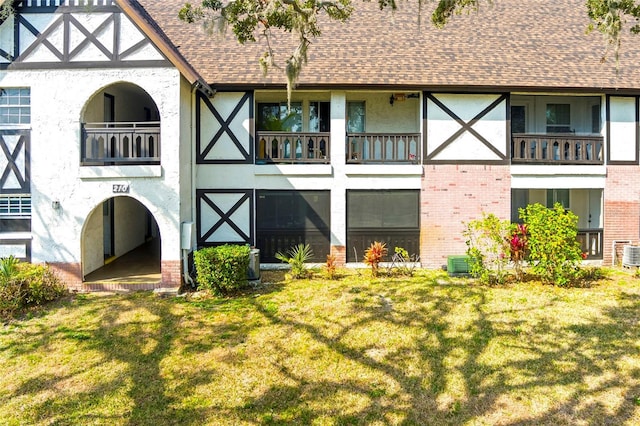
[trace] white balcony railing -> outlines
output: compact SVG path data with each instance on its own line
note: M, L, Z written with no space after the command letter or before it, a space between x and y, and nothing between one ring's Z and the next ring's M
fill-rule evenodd
M112 165L143 164L147 165L160 164L160 122L112 122L104 123L82 123L81 165Z

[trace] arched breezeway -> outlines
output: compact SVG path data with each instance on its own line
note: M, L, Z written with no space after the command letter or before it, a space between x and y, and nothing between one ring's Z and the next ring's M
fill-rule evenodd
M97 286L96 288L114 289L124 286L140 286L142 290L149 286L158 284L161 280L161 239L157 223L150 211L140 202L130 196L118 196L107 199L95 207L86 218L82 233L82 266L83 280L86 286Z

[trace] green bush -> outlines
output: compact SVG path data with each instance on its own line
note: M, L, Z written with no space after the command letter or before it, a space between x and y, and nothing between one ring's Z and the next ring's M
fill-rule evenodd
M482 218L468 222L463 233L466 240L471 275L479 279L483 284L504 283L508 275L507 267L511 259L511 252L510 237L512 230L510 222L506 220L502 220L492 213L483 213Z
M203 248L194 252L194 262L196 270L196 278L199 289L206 289L218 294L225 294L246 286L248 279L248 274L250 247L242 245L232 245L229 244L220 246Z
M553 208L548 208L540 204L531 204L524 209L520 209L520 216L527 226L529 255L529 263L533 272L546 282L563 286L569 284L577 278L578 265L582 262L582 253L577 238L577 229L578 217L557 202Z
M60 281L58 277L47 265L23 263L19 266L19 271L16 275L15 280L22 282L27 289L27 294L25 300L27 305L40 305L46 302L54 300L58 298L66 293L66 288Z
M0 316L7 317L12 315L29 306L40 305L58 298L66 294L66 289L57 276L47 265L37 265L18 261L12 257L0 259Z

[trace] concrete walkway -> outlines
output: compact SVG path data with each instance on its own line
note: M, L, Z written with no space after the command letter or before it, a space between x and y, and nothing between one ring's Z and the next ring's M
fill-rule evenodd
M160 284L161 280L160 253L160 239L154 239L123 255L86 276L84 283L87 290L149 290L157 288Z

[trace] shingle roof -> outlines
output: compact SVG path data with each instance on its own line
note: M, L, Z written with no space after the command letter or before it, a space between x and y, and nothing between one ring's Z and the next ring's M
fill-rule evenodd
M420 88L474 90L499 87L503 90L541 90L550 89L607 91L640 89L640 36L625 36L617 70L612 54L605 63L600 62L607 44L598 32L585 34L589 23L584 0L498 0L469 15L457 16L442 30L432 27L427 9L418 24L418 1L398 2L400 9L395 13L379 10L376 2L362 2L354 0L355 12L347 24L330 22L323 26L323 35L310 46L309 61L298 80L301 87L384 87L395 85ZM261 43L239 45L230 32L224 37L208 37L199 25L180 22L176 15L185 0L139 0L140 5L150 14L184 57L208 83L216 87L283 87L285 80L283 74L273 70L265 77L260 70L258 59L265 48ZM283 62L292 44L292 35L284 34L278 37L279 60Z

